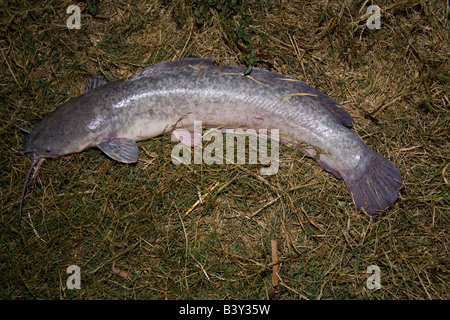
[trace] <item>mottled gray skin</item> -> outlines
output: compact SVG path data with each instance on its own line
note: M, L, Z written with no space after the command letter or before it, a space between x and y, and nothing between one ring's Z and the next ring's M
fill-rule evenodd
M281 141L293 145L303 142L312 147L306 149L324 169L345 180L357 207L373 215L394 202L402 179L398 169L387 160L368 148L358 136L346 127L352 123L352 117L331 98L297 80L264 70L254 69L248 78L242 75L244 68L235 66L215 67L212 59L193 59L154 65L126 81L108 83L85 94L68 101L39 123L26 139L25 150L34 159L53 157L79 152L91 147L96 147L108 138L126 138L137 141L146 139L170 132L177 128L193 128L193 121L201 121L204 127L279 129ZM370 167L375 171L368 175Z

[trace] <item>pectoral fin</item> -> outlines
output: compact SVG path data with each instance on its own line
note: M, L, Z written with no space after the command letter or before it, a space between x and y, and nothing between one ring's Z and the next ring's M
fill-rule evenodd
M117 161L124 163L132 163L137 162L138 158L138 147L136 143L132 140L127 138L106 138L99 143L98 146L106 155Z

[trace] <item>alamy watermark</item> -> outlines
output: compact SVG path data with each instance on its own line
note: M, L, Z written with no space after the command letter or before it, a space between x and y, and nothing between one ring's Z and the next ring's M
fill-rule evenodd
M368 14L372 13L373 14L368 17L366 24L368 29L380 29L381 27L381 11L379 6L375 5L371 5L367 7L366 14Z
M81 29L81 11L79 6L75 5L69 5L66 10L67 15L68 14L72 14L67 18L66 25L68 29Z
M81 289L81 271L79 266L75 265L72 265L68 266L66 271L69 276L66 282L67 288L71 290L76 289Z
M367 279L366 285L368 289L373 290L381 289L381 272L380 268L376 265L371 265L367 267L366 273L370 274L370 275Z
M67 267L66 272L68 275L67 282L66 280L67 289L71 290L76 289L81 289L81 270L79 266L75 265L71 265ZM381 283L381 272L380 268L376 265L368 266L366 271L369 275L366 282L366 287L371 290L377 290L382 288Z
M66 21L66 25L68 29L81 29L81 8L77 5L69 5L66 10L66 14L71 14ZM369 29L380 29L381 25L381 11L379 5L369 5L366 10L366 14L373 13L368 18L366 24Z
M202 121L194 121L194 131L182 129L175 130L173 134L173 139L183 141L174 146L171 153L172 161L176 164L189 164L193 162L195 164L231 164L235 163L240 164L257 164L259 159L259 164L263 165L260 170L261 175L272 175L278 173L279 163L279 129L270 129L270 156L268 146L269 134L267 129L260 129L257 131L253 129L225 129L225 142L224 144L223 131L216 129L210 130L203 134ZM246 140L248 140L248 161L246 161ZM206 147L201 146L203 141L210 142ZM186 139L194 140L186 143ZM193 144L193 156L191 148Z

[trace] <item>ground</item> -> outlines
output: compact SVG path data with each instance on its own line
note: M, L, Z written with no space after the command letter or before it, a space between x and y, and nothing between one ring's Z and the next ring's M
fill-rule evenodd
M445 1L251 1L189 0L167 1L48 1L2 1L0 13L1 36L0 137L2 143L0 197L0 299L414 299L449 299L449 123L449 6ZM298 78L334 98L351 113L355 121L352 129L373 149L395 163L402 173L403 183L398 201L379 216L370 217L356 210L344 184L297 151L281 146L279 172L272 176L259 176L259 165L174 165L170 156L174 144L167 135L140 143L140 161L128 166L110 160L97 149L45 161L36 180L29 185L24 202L22 223L18 225L18 212L23 183L31 161L21 153L26 135L18 127L31 130L38 120L69 99L82 93L91 74L102 74L110 81L127 78L151 64L190 57L215 57L217 65L251 65ZM380 28L368 29L366 9L372 3L381 9ZM69 29L67 8L74 3L81 9L81 29ZM66 270L71 264L80 267L80 289L71 289ZM367 284L370 265L379 267L381 289L372 289ZM279 284L273 289L272 239L277 242ZM200 194L204 195L204 203L194 206Z

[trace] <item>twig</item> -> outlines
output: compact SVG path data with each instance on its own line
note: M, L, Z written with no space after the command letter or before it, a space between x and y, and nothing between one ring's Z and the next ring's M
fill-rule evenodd
M277 241L275 240L271 240L272 258L273 269L272 278L272 284L274 288L278 286L279 280L279 269L278 258Z
M185 217L197 207L200 203L204 201L205 198L209 196L212 192L220 183L221 182L217 182L211 187L210 187L209 191L200 197L199 198L191 207L191 208L186 211L185 216Z

